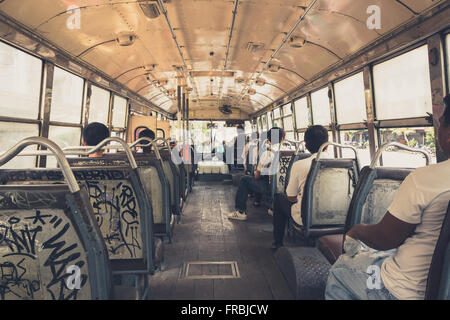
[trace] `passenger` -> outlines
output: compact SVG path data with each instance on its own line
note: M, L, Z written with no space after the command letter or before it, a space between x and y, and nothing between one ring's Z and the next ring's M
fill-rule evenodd
M152 140L154 140L156 136L154 132L155 131L153 131L149 129L145 129L139 133L139 139L142 138L148 138ZM147 147L142 147L142 152L145 153L150 153L152 148L153 147L149 146Z
M311 154L311 157L295 162L292 167L291 170L289 183L286 190L286 194L276 194L274 201L273 224L274 243L272 245L272 249L277 249L282 246L287 222L290 216L298 226L303 226L301 215L301 204L304 187L310 168L312 161L317 154L321 145L322 145L328 141L328 131L322 126L316 125L308 128L304 136L306 147Z
M244 170L245 174L252 175L253 175L254 169L254 165L257 164L258 152L259 142L258 144L259 136L258 132L254 132L249 139L249 140L245 146L242 157L244 160Z
M393 201L382 220L378 224L370 225L359 224L354 227L346 234L344 246L346 253L340 256L330 271L325 294L325 299L424 299L427 282L427 278L433 253L437 242L450 199L450 160L436 164L416 169L402 183ZM450 95L445 98L446 109L439 122L438 140L441 150L450 157ZM361 242L374 250L381 250L370 253L362 247ZM374 272L371 280L367 278Z
M94 122L87 125L83 130L83 146L95 146L97 145L107 138L111 136L108 128L104 124L96 122ZM94 153L88 156L92 158L102 157L104 152L103 150L99 150Z
M256 169L254 176L243 176L240 181L239 184L235 199L235 212L228 215L228 219L243 220L247 220L246 209L246 203L250 192L255 192L255 200L259 203L261 195L269 193L269 175L273 175L277 172L279 160L278 149L279 151L279 144L285 139L285 133L283 129L279 128L272 128L267 134L268 143L267 144L267 149L262 154Z

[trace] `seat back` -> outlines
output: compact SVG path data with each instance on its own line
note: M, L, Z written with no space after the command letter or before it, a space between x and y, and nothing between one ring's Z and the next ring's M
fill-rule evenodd
M163 169L165 174L169 181L170 188L171 202L171 208L172 214L176 215L180 215L181 213L180 198L181 200L180 185L180 181L179 170L173 162L171 158L171 153L166 150L159 150L163 161Z
M62 170L61 174L63 182L56 184L43 184L33 185L17 182L13 185L0 185L0 300L66 300L111 299L113 294L112 273L105 244L93 212L85 186L80 188L60 148L48 139L33 137L20 142L8 152L0 157L0 166L18 154L26 145L37 144L48 147L57 158ZM0 178L14 171L0 170ZM29 170L19 170L15 174L25 176Z
M351 201L345 227L345 233L354 226L361 223L368 224L376 224L382 219L393 200L403 180L408 176L412 169L394 168L371 168L367 165L361 172L358 184L355 189L353 197Z
M353 147L346 146L330 142L328 142L321 146L317 155L312 161L305 185L302 200L301 213L303 224L302 230L306 238L310 237L314 238L329 234L335 234L343 232L348 210L353 193L359 177L359 164L356 151ZM330 145L341 148L351 148L355 154L355 159L321 159L320 157L323 150Z
M450 300L450 200L447 211L447 212L442 225L440 235L436 244L429 271L425 296L425 300ZM447 192L447 198L449 195Z

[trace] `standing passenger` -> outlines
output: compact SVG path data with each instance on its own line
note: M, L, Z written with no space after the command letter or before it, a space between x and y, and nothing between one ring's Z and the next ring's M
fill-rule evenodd
M359 224L347 232L344 243L345 254L341 255L331 269L327 284L325 298L330 300L373 299L383 300L396 299L424 299L428 275L432 257L440 232L450 199L450 159L437 164L419 168L409 174L400 187L393 201L382 220L377 224L371 225ZM439 123L438 140L441 150L450 157L450 94L445 99L446 109ZM376 286L367 285L369 278L369 268L378 275ZM371 248L379 251L375 253L362 249L361 242ZM397 249L390 252L386 250Z
M250 176L243 176L240 180L235 199L235 212L228 215L228 219L243 220L247 220L246 209L246 203L248 198L248 194L252 191L255 192L255 198L269 192L269 176L276 174L278 169L279 157L278 150L279 152L279 144L284 140L285 134L284 130L280 128L272 128L267 134L268 143L267 144L267 149L262 154L256 169L254 177ZM254 199L259 202L260 199Z

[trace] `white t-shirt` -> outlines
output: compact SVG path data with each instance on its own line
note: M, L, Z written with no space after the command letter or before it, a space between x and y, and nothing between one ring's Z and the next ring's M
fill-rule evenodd
M399 299L424 299L429 269L436 244L450 199L450 160L438 164L416 169L404 180L388 210L394 217L411 224L417 224L415 231L397 250L395 254L384 261L381 270L382 280L389 292Z
M288 186L286 190L287 197L292 197L297 196L298 202L292 205L291 210L291 215L294 221L299 225L303 226L301 215L301 206L304 187L310 168L312 161L316 157L317 153L316 153L307 158L302 160L296 161L293 165L291 169L290 177Z

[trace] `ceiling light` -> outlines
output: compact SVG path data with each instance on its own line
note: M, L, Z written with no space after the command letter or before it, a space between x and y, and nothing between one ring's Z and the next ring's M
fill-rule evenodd
M303 47L306 41L304 38L298 36L294 36L290 38L289 43L290 47L295 48L299 48Z
M166 79L162 80L157 80L157 84L161 86L164 86L168 84L168 80Z
M142 10L146 17L150 19L154 19L160 16L160 11L156 1L153 3L148 0L138 0L140 6Z
M235 82L239 84L246 82L244 81L246 80L242 77L239 77L235 79Z
M262 78L257 78L255 84L258 86L264 86L266 84L266 80Z
M171 88L172 89L168 89L168 91L167 91L169 95L174 95L175 93L175 89Z
M274 72L278 72L280 68L280 64L279 66L278 62L273 62L269 64L268 69L269 71Z
M117 43L121 46L129 46L133 44L135 42L136 36L133 32L123 32L119 33L116 39Z
M264 43L258 42L248 42L246 47L247 51L251 52L253 53L261 50L264 49Z
M255 95L256 94L256 90L252 88L251 87L248 91L248 94L251 95Z
M243 97L242 100L246 102L249 102L250 100L250 96L247 95Z
M154 71L155 67L156 69L157 64L150 64L143 66L143 67L146 72L150 72Z

